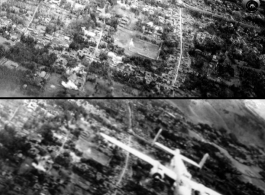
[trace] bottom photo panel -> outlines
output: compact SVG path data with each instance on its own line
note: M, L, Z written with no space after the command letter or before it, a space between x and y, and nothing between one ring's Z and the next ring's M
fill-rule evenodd
M195 99L30 99L0 99L0 195L265 195L265 100L219 99L207 100Z

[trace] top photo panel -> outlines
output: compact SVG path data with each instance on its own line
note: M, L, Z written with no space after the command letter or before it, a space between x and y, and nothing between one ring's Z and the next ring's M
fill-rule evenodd
M246 98L261 98L265 96L265 0L0 0L0 97L188 97L209 98L213 97Z

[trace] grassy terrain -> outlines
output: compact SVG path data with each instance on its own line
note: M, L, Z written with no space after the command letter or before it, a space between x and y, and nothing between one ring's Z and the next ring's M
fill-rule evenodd
M159 46L146 41L141 40L135 37L136 32L127 30L125 29L118 29L118 30L114 36L114 44L125 49L125 52L128 56L129 54L134 55L138 53L138 54L143 55L149 58L155 59L157 56L159 48ZM133 46L130 46L130 42L132 38L133 42Z
M44 88L44 91L43 96L46 97L53 97L61 91L63 90L63 86L61 84L61 80L60 75L59 75L55 73L53 73L49 78Z
M149 42L144 41L136 38L133 38L133 40L134 46L130 47L130 51L138 53L141 55L143 55L147 57L152 59L156 59L158 53L159 47L158 45L153 44Z
M196 123L206 123L215 127L216 128L225 128L227 131L232 132L243 142L247 144L251 143L255 143L261 146L265 146L264 142L265 138L264 133L265 124L265 120L252 112L247 108L242 100L218 100L220 101L214 100L171 100L176 106L182 110L190 121Z

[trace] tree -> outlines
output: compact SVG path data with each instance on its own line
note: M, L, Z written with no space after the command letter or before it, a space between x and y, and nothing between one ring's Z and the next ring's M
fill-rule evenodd
M100 61L103 61L108 59L108 57L106 52L101 52L99 56Z
M137 16L139 16L140 12L138 9L134 8L130 8L131 13L132 12Z
M58 16L57 20L56 24L58 25L56 26L64 27L64 24L60 18Z
M65 167L66 168L68 168L70 165L71 161L71 157L69 153L67 152L63 153L63 154L58 156L55 160L55 163L57 163Z
M34 62L27 62L25 61L21 63L21 67L22 66L26 68L34 71L35 72L37 70L38 66L39 65Z
M45 34L47 33L48 34L53 34L51 33L55 32L56 28L55 26L49 24L47 27L46 25Z
M36 43L36 42L33 37L27 36L26 37L23 33L21 37L21 42L25 43L26 45L30 47L34 47Z
M67 2L67 0L61 0L60 5L60 7L63 7Z
M64 9L68 10L69 12L71 9L71 3L70 2L66 2L68 3L64 4Z
M110 22L109 20L109 25L113 27L116 31L117 29L118 23L118 19L115 17L111 17Z
M112 6L117 5L117 0L108 0L111 5Z
M70 49L74 50L78 50L79 48L79 44L74 41L72 41L72 42L69 46Z
M0 131L0 143L9 150L8 151L8 152L13 153L20 149L20 150L24 149L25 145L25 138L19 137L17 137L17 133L14 127L11 126L7 124L4 127L4 129Z
M117 54L119 55L123 55L125 50L126 49L118 47L116 50Z
M77 60L72 58L69 58L68 60L67 67L69 67L73 68L77 66Z
M1 59L4 55L5 56L6 51L5 53L5 47L2 45L0 45L0 57Z
M90 13L91 20L93 21L95 25L97 25L97 21L95 13Z

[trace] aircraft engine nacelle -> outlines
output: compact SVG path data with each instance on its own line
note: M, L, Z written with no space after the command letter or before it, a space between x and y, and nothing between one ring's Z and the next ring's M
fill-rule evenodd
M151 169L151 173L150 173L153 178L157 180L163 180L164 178L164 172L158 168L154 167Z
M243 0L242 2L243 8L247 11L252 13L257 11L260 6L260 0Z

